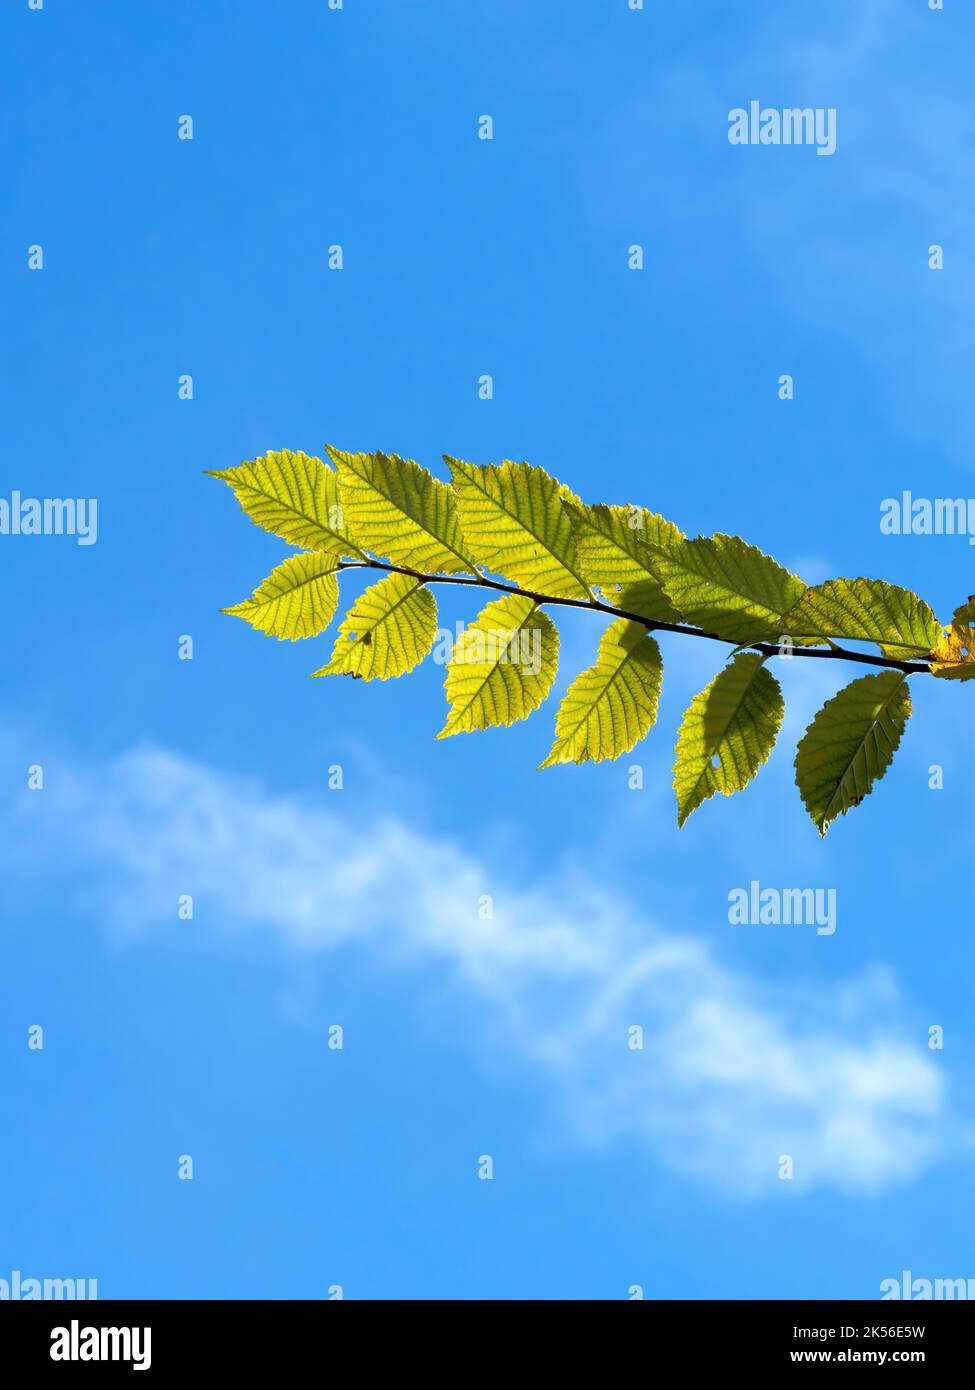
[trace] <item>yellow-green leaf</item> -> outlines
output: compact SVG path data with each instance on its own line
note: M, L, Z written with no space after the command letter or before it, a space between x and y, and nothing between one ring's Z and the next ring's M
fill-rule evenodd
M558 655L558 633L553 623L531 598L513 594L488 604L458 639L449 662L445 688L450 709L446 723L437 738L499 725L509 725L528 716L547 696L556 675Z
M671 554L660 553L653 562L670 601L690 622L721 637L740 643L777 639L783 633L782 618L796 603L806 587L801 580L755 547L738 537L719 534L684 542Z
M569 502L564 504L570 515L576 535L578 562L590 586L618 585L639 582L655 575L652 565L653 550L673 551L685 537L677 527L657 514L635 505L579 505Z
M335 572L338 561L335 556L323 551L309 551L291 555L279 564L254 592L253 596L236 606L221 611L245 620L259 630L283 640L296 640L317 635L326 628L334 615L338 600L338 588Z
M651 579L627 585L619 591L606 589L602 592L606 600L612 603L625 613L634 614L654 622L674 623L682 621L683 616L675 607L658 581Z
M599 645L596 663L574 679L562 701L556 717L556 740L542 768L560 763L610 760L632 749L655 722L662 677L662 664L659 646L640 624L619 618L606 630Z
M329 447L328 452L338 468L339 491L345 520L360 547L395 564L428 573L469 573L475 569L473 561L465 552L451 488L414 462L394 455L358 453L351 454Z
M453 478L461 526L468 549L478 562L492 572L525 589L554 596L586 599L591 596L580 571L573 528L564 501L576 499L541 468L507 461L500 466L475 466L446 456Z
M365 590L342 622L329 663L312 675L350 674L363 680L384 679L404 674L419 664L430 650L436 635L437 610L434 597L422 582L408 575L392 574Z
M885 773L900 742L911 708L907 674L892 670L853 681L822 707L800 742L795 762L796 780L805 806L823 836L832 821L860 803Z
M328 551L340 557L361 555L344 525L335 472L321 460L302 453L280 450L222 471L208 470L209 474L227 483L233 490L243 510L255 524L297 546Z
M691 702L682 722L677 741L674 780L678 809L678 822L681 827L696 808L718 791L727 796L743 789L768 759L780 729L784 713L784 703L779 683L764 666L760 653L741 653Z
M941 678L965 680L975 677L975 595L968 602L957 610L948 629L940 637L935 652L936 660L929 666L934 675Z
M860 640L876 642L887 656L905 660L929 654L941 640L942 630L932 610L914 593L883 581L857 578L833 580L808 589L795 606L783 619L783 630L798 640L820 639Z
M575 532L579 567L589 586L602 588L605 599L629 611L660 621L678 622L681 616L663 590L655 565L656 552L673 552L685 538L677 527L659 515L639 506L581 505L566 503ZM623 591L630 597L624 603Z

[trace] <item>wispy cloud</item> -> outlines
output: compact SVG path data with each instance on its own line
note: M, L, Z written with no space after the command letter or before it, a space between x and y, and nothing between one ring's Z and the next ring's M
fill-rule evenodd
M945 1147L946 1099L942 1073L898 1020L896 990L884 972L828 991L774 989L721 964L707 944L660 927L645 913L584 873L524 887L448 838L434 838L398 819L343 814L267 793L262 787L167 752L141 747L96 770L62 768L42 794L27 793L3 828L22 866L42 858L69 882L81 880L87 912L130 930L173 921L178 895L193 893L198 923L218 923L229 932L263 931L301 953L321 953L350 942L385 970L420 960L441 970L495 1058L500 1038L507 1063L540 1078L581 1143L642 1142L651 1158L708 1187L736 1194L769 1196L782 1189L776 1163L786 1153L795 1160L795 1189L876 1190L917 1176ZM632 1024L646 1030L643 1050L627 1046ZM493 900L493 917L480 916L485 894Z

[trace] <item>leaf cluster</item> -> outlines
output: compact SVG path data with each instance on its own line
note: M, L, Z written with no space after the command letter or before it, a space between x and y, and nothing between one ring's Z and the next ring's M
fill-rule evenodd
M722 534L689 539L675 524L638 505L587 505L542 469L522 462L480 467L446 456L452 480L443 482L410 459L327 448L327 461L284 450L211 474L229 485L251 521L297 547L244 601L224 611L283 641L324 633L338 610L338 573L355 567L386 573L363 592L340 623L329 661L311 674L385 680L412 671L431 651L437 636L437 608L431 585L449 582L496 592L452 646L445 681L447 716L438 738L522 721L543 703L556 679L559 639L550 611L563 606L589 609L609 619L590 666L572 681L555 714L554 744L540 766L614 759L631 750L656 721L664 665L654 632L670 631L732 644L730 660L687 708L677 736L674 777L679 825L712 795L740 792L768 759L784 719L783 691L766 663L774 656L834 657L882 668L849 683L818 712L798 745L794 771L803 803L820 832L861 802L888 769L910 715L909 676L920 671L955 681L975 677L975 599L968 599L945 628L917 594L880 580L844 577L811 587L741 537ZM866 644L877 654L845 649L847 642Z

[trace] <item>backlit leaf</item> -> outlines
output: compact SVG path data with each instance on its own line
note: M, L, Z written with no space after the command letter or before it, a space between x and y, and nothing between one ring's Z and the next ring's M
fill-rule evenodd
M359 557L360 553L345 525L340 504L336 474L323 460L283 449L223 471L209 471L209 475L224 481L233 489L242 508L254 523L297 546L328 551L340 557Z
M345 520L360 547L399 566L427 573L470 573L475 568L463 545L452 489L417 464L394 455L357 453L352 455L330 447L328 451L338 470L339 490Z
M511 595L488 604L456 642L448 667L445 689L450 709L446 723L437 738L499 725L509 725L528 716L549 693L556 674L558 655L558 633L553 623L531 598Z
M683 542L674 553L658 555L654 564L669 599L687 620L706 631L735 642L774 641L787 630L782 625L782 616L794 607L805 588L803 582L758 549L737 537L720 534Z
M608 627L599 645L596 663L578 676L565 694L556 717L556 742L541 768L567 762L601 761L615 758L633 748L655 722L662 677L661 655L656 641L638 624L621 618Z
M770 755L783 720L784 702L779 684L764 665L760 653L744 653L737 656L691 703L682 721L677 742L674 778L680 826L700 804L718 792L727 796L744 788Z
M632 612L657 620L675 622L682 617L664 592L654 566L655 552L675 550L684 538L677 526L658 515L638 506L580 505L566 503L575 531L579 567L589 586L601 588L606 600ZM624 592L630 596L626 602L623 597Z
M677 610L658 581L650 579L635 583L630 583L620 590L603 589L603 594L607 602L611 602L623 612L645 618L652 622L675 623L683 621L684 615Z
M971 597L968 602L957 610L947 631L942 634L935 649L936 660L929 667L936 677L951 679L966 680L975 677L975 597Z
M259 630L283 640L294 640L314 636L325 630L334 615L338 600L338 588L335 572L338 561L335 556L323 551L309 551L291 555L279 564L247 600L223 612L243 619Z
M798 639L827 639L876 641L886 656L905 660L929 654L939 642L943 631L930 607L910 591L878 580L858 578L833 580L808 589L795 606L783 619L783 631Z
M565 504L575 531L578 561L590 586L619 585L641 581L654 575L651 563L654 549L674 550L684 538L677 527L658 515L636 505L588 505L570 502Z
M408 575L392 574L365 590L342 622L329 664L312 674L316 676L347 674L366 680L386 679L404 674L419 664L430 650L436 635L437 613L435 598L422 582Z
M467 546L480 565L524 589L548 595L585 599L591 596L581 574L572 522L564 502L573 496L542 469L523 463L506 462L500 466L475 466L447 456L454 482L461 525Z
M795 762L796 780L806 808L823 836L832 821L860 803L886 771L899 744L911 709L907 675L893 669L853 681L822 707L800 742Z

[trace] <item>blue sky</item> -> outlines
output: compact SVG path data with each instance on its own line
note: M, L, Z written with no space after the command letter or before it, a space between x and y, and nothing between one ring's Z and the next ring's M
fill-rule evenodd
M887 780L821 844L791 783L794 745L819 705L855 671L809 662L778 663L789 711L778 749L745 795L705 805L678 834L669 778L680 714L722 660L708 644L668 638L659 726L620 764L534 771L549 747L557 696L596 651L600 622L558 614L563 643L558 689L533 719L515 729L441 741L443 668L431 662L400 682L309 681L332 639L284 646L218 613L250 592L287 548L243 521L229 492L204 474L279 447L396 450L442 472L442 452L487 464L510 456L544 466L590 501L643 502L694 533L740 532L809 581L865 573L917 588L945 619L975 586L965 538L880 535L880 501L907 488L926 497L975 496L968 380L973 319L971 50L975 21L951 0L936 14L921 0L754 4L541 0L414 0L166 3L11 1L0 15L7 196L0 217L5 445L1 495L98 497L98 540L0 536L7 666L0 709L4 932L0 1272L97 1278L101 1297L285 1297L548 1298L795 1297L875 1297L887 1276L972 1277L972 950L963 915L972 830L972 734L966 686L916 681L915 715ZM729 145L727 112L749 103L837 108L838 151ZM838 931L728 925L728 891L750 883L836 888ZM474 616L463 594L440 592L443 625ZM630 244L647 248L643 272L626 269ZM945 245L945 270L928 270L930 244ZM796 1179L778 1180L781 1153L795 1156ZM626 1049L631 1024L646 1029L643 1052ZM780 374L795 376L795 400L777 398ZM44 271L26 269L30 245L44 246ZM476 138L481 114L494 116L495 139ZM481 373L494 376L494 400L477 399ZM477 1179L479 1155L494 1157L494 1180Z

